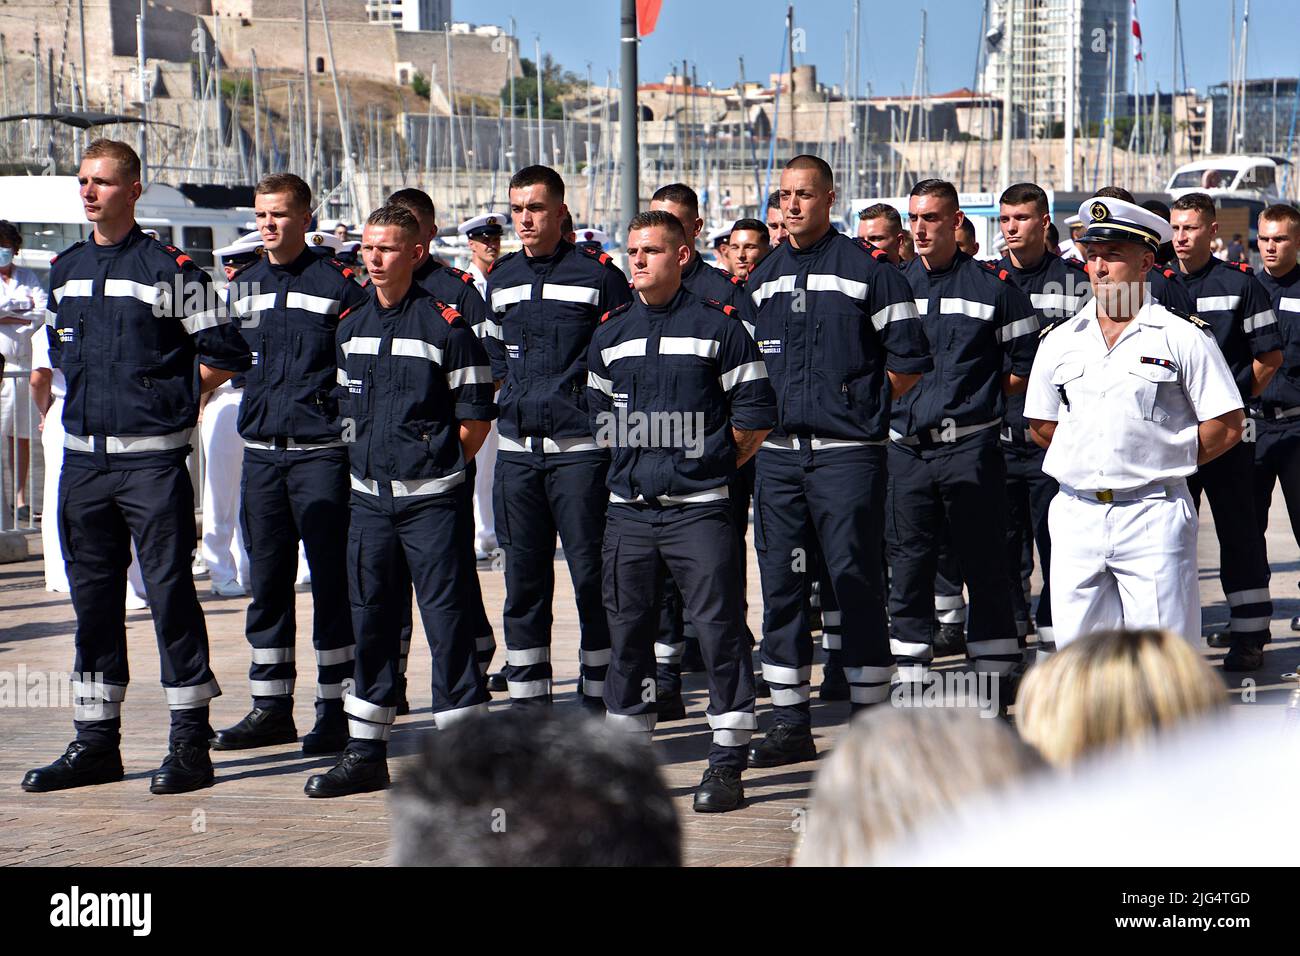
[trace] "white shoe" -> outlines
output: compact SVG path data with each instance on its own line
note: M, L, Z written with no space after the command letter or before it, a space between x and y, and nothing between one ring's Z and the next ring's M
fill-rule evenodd
M246 590L236 582L229 582L223 583L213 582L211 586L211 591L214 596L226 598L227 597L241 597L246 596Z
M147 600L132 593L128 592L125 599L125 606L127 610L140 610L148 608L149 604Z

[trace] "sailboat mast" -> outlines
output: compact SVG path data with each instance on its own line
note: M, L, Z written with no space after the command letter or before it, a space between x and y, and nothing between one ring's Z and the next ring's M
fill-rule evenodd
M309 53L309 37L308 0L302 0L303 59L303 153L305 178L310 186L315 187L311 166L312 148L310 68Z

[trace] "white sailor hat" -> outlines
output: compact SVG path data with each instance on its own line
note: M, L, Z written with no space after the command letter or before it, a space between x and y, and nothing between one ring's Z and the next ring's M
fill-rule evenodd
M1082 226L1083 224L1079 216L1077 215L1070 215L1065 221L1065 225L1068 229L1072 229L1077 226Z
M602 230L591 228L577 229L575 235L575 243L580 246L585 245L593 245L602 247L610 241L608 235Z
M250 260L262 254L263 242L260 232L252 232L238 238L234 243L213 251L214 256L224 261Z
M710 231L707 237L707 241L710 246L716 247L724 240L728 239L733 231L735 225L726 225Z
M472 238L483 236L501 235L502 231L508 220L505 215L498 213L487 213L464 221L456 228L459 234Z
M1126 241L1142 243L1153 252L1157 252L1161 244L1173 241L1172 226L1161 217L1137 204L1107 197L1095 197L1084 202L1079 209L1079 216L1086 229L1085 234L1075 241L1086 243Z
M320 255L336 255L341 249L343 242L332 231L326 232L318 230L306 233L305 238L307 248Z

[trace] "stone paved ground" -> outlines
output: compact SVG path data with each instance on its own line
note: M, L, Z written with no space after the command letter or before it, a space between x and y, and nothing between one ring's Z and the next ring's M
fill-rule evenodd
M127 615L133 680L124 711L126 780L116 784L54 794L25 794L18 786L24 771L57 757L70 737L70 711L45 707L0 707L0 864L293 865L374 865L386 862L389 821L383 793L324 801L307 799L301 792L307 774L332 766L332 758L304 759L294 746L214 755L218 785L193 795L151 796L146 786L166 747L167 712L160 689L157 655L148 611ZM787 861L797 837L792 828L808 798L815 764L747 773L747 807L725 815L695 815L689 797L703 770L709 734L703 711L707 699L701 674L686 677L689 719L657 732L655 746L681 816L687 862L693 865L780 865ZM71 667L73 616L67 596L44 592L39 558L22 564L0 565L0 673L63 671ZM1263 670L1253 675L1230 675L1232 689L1248 676L1258 684L1253 704L1232 693L1234 718L1281 723L1286 702L1297 685L1279 677L1300 665L1300 643L1287 624L1300 610L1300 558L1279 494L1274 506L1268 542L1273 563L1274 639ZM212 705L213 726L228 726L246 713L247 647L242 635L245 600L213 598L199 582L214 655L213 667L226 693ZM556 675L560 706L571 706L576 671L577 637L572 592L561 566L557 571ZM1217 581L1217 548L1207 507L1201 533L1201 583L1207 631L1227 620L1227 611ZM428 689L411 687L412 715L399 719L393 742L395 776L408 761L419 734L432 727ZM813 705L819 749L830 748L846 716L847 704ZM482 570L483 593L491 613L499 614L504 590L500 573ZM750 549L750 626L759 631L759 578ZM417 640L410 660L411 675L429 674L428 648ZM312 725L311 700L301 696L295 714L300 733ZM310 619L309 596L298 595L300 621ZM1213 661L1224 652L1204 650Z

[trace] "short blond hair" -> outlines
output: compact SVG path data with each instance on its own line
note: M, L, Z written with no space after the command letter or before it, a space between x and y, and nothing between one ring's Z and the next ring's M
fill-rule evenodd
M1017 724L1023 737L1053 766L1066 767L1090 753L1141 740L1189 720L1227 707L1225 686L1210 665L1183 638L1163 629L1099 631L1073 642L1028 672L1016 700Z
M796 866L868 866L879 850L982 793L999 790L1044 767L1041 760L1002 719L981 717L975 709L958 707L904 708L881 705L857 715L817 773L805 834L793 860Z
M141 162L135 150L127 143L104 138L100 138L91 142L82 154L82 160L106 158L114 160L121 171L125 173L130 182L139 182L141 178Z

